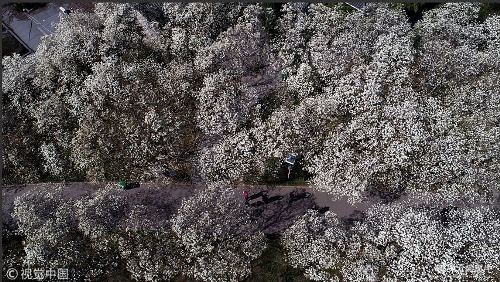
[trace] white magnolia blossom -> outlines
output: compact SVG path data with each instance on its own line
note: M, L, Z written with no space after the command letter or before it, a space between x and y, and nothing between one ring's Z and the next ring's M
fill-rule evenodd
M91 63L98 61L99 33L95 31L100 28L101 22L94 16L81 13L73 13L63 19L56 29L53 35L43 38L34 56L36 61L32 91L41 93L33 104L32 115L36 121L37 131L44 136L45 148L41 148L45 163L44 167L52 167L49 171L54 177L70 179L79 173L73 169L73 165L69 159L69 153L71 149L71 140L74 135L74 128L82 109L82 97L81 93L86 76L91 72ZM50 158L47 154L47 146L52 147ZM66 168L60 172L55 168L59 166Z
M278 61L271 51L268 36L264 28L264 24L260 18L266 17L266 11L258 5L251 5L245 8L236 25L223 32L213 44L199 51L194 63L199 70L206 73L202 89L197 93L199 105L197 117L198 126L208 138L214 138L218 136L229 136L246 127L253 117L252 113L256 111L256 104L275 90L279 82L278 75Z
M498 190L498 148L499 128L496 122L499 114L498 101L498 43L492 36L495 32L492 27L499 17L490 17L483 23L477 21L480 6L476 4L446 4L425 14L423 20L418 23L417 33L420 38L417 69L418 76L422 78L417 85L427 96L423 111L432 138L427 141L424 147L425 154L416 162L414 175L419 175L412 184L412 190L437 191L441 193L452 194L459 198L462 194L474 193L491 194Z
M175 69L164 69L162 65L149 59L129 63L112 59L94 65L94 74L86 79L86 91L82 93L86 100L84 107L85 115L82 115L80 125L73 139L73 151L72 158L79 168L87 172L87 176L92 179L102 179L117 178L130 175L136 178L146 178L149 173L148 168L154 166L165 166L171 169L180 168L185 170L187 160L185 156L192 149L190 145L197 136L193 133L192 112L180 110L189 102L190 85L184 79L191 74L183 67ZM116 107L111 104L121 105Z
M250 262L261 255L266 246L266 241L263 233L259 231L256 223L251 221L249 209L237 195L235 189L224 183L220 183L197 191L193 196L183 201L172 222L172 228L185 251L188 268L187 273L191 277L205 281L240 281L250 274Z
M131 274L132 278L138 281L163 281L170 280L185 271L186 267L183 255L184 252L178 239L170 228L170 217L171 213L169 208L164 208L153 205L136 205L130 211L125 221L125 229L118 240L118 246L121 258L125 260L127 269Z
M293 266L302 269L308 278L318 281L391 281L490 281L500 269L499 261L500 257L500 215L498 209L484 205L454 206L438 199L426 200L417 197L393 204L377 204L367 210L365 215L350 224L339 221L335 215L330 212L323 214L311 210L291 226L283 235L282 243L287 253L287 258Z
M339 129L325 142L323 152L312 161L311 171L316 175L314 181L319 189L327 191L336 196L347 196L352 201L358 201L363 198L365 191L385 191L398 192L408 176L406 172L411 164L413 155L418 154L419 146L426 138L419 112L419 100L409 84L410 66L413 60L409 27L405 26L406 32L401 28L396 32L380 35L373 47L372 61L366 66L353 71L354 76L348 76L338 82L338 86L331 91L332 99L336 100L336 110L346 118L338 124Z
M192 52L197 52L201 49L210 45L218 36L222 32L235 23L245 5L240 3L163 3L163 10L167 23L168 27L182 29L186 37L188 54Z
M319 189L331 193L334 198L345 196L352 202L360 201L367 195L374 193L383 196L400 193L403 189L438 191L458 195L469 191L487 193L497 190L496 148L498 131L491 121L496 119L494 102L496 95L496 73L489 73L495 66L497 53L490 51L495 44L490 31L496 18L488 18L485 24L473 23L478 11L478 6L467 4L448 4L426 13L413 31L402 15L385 7L368 6L363 13L344 14L337 10L333 12L320 5L288 11L303 31L288 36L302 36L305 45L310 47L311 58L318 58L311 68L319 72L326 86L318 97L318 105L327 106L332 122L323 124L315 118L300 120L301 128L294 125L296 118L305 115L315 117L315 109L302 107L308 99L303 99L297 106L279 111L269 119L266 127L275 127L273 131L259 129L255 130L258 143L264 145L262 150L281 156L291 151L300 151L305 157L306 169L315 175L313 181ZM313 80L296 71L296 75L286 79L290 90L309 93ZM336 33L332 39L322 29L347 23L349 27L342 30L343 34L364 31L358 36L350 35L345 38ZM311 13L310 22L304 24L297 16L304 17L304 13ZM341 68L329 71L327 66L318 65L330 61L341 62L328 65ZM325 44L348 46L340 53ZM447 86L446 92L438 87L436 78ZM303 71L308 60L304 60L295 69ZM318 24L327 21L341 21L337 24L320 24L315 28L316 20ZM312 129L323 134L320 138L306 129ZM304 142L301 136L310 136L310 142ZM471 76L477 77L472 86L469 80ZM304 34L314 34L309 40ZM344 60L348 69L341 67ZM372 20L372 25L362 26ZM303 46L303 52L308 52L308 48ZM436 91L440 91L440 97L436 97ZM442 68L442 73L433 68ZM471 97L471 91L478 94Z
M164 55L162 51L154 48L169 48L168 29L158 35L163 43L157 46L144 39L146 30L137 19L139 13L127 4L96 4L96 14L75 12L64 18L51 36L44 37L36 53L23 58L5 58L2 87L11 99L7 107L19 113L11 118L13 126L20 133L28 130L32 132L33 138L24 133L25 137L16 141L18 147L8 148L9 163L6 172L14 178L37 179L37 171L31 168L20 151L23 146L27 147L24 151L35 161L33 166L45 167L51 178L68 180L79 179L107 179L128 176L145 179L157 178L159 174L148 170L153 167L167 168L185 173L190 170L189 157L193 149L196 135L193 117L195 111L184 111L186 107L194 108L191 89L195 84L190 63L184 62L178 66L170 61L180 56L171 52ZM13 132L6 136L14 141L17 135ZM37 143L38 134L44 137ZM66 168L60 172L57 167ZM105 127L102 120L107 120Z
M61 166L60 161L57 157L56 147L52 144L42 144L40 149L43 156L45 160L45 169L55 175L59 175L62 173L63 169L62 164Z
M384 205L377 205L368 211L366 221L357 226L365 239L384 251L382 258L385 262L385 270L384 277L390 280L412 280L416 281L431 280L450 281L471 279L475 281L487 281L492 278L493 273L499 270L500 250L500 219L498 211L486 206L466 207L442 206L436 205L429 207L424 206L408 207L412 204L407 202L402 204ZM367 252L366 257L370 259L373 254ZM376 257L381 256L375 252Z
M340 5L291 3L283 5L280 13L259 4L166 3L162 5L100 3L95 14L73 13L63 20L53 35L45 38L34 56L5 58L2 87L8 96L6 108L9 118L6 123L6 171L9 178L35 181L39 178L107 180L127 177L152 181L167 170L194 177L198 170L204 179L239 181L261 175L268 164L293 152L300 155L303 168L317 188L337 198L346 196L354 203L369 195L398 196L403 190L432 191L457 195L468 191L490 194L498 188L498 156L497 99L499 56L498 15L479 20L481 4L445 3L424 13L422 18L412 27L400 7L388 4L368 4L361 12L347 11Z
M44 187L38 187L21 195L15 199L13 217L19 227L18 231L24 238L24 248L23 265L27 268L68 268L71 279L92 279L106 273L113 266L113 258L100 254L96 255L91 249L91 245L78 228L78 224L75 215L75 208L72 201L65 199L62 193L63 186L53 186L49 185Z
M138 20L136 11L133 8L131 4L98 3L95 8L96 15L103 21L104 27L102 31L101 37L103 41L103 47L100 51L103 56L114 56L118 57L127 54L132 57L138 55L143 51L145 34Z
M283 63L284 68L283 72L285 77L291 76L295 74L301 64L305 64L309 62L307 58L306 49L312 23L311 22L308 12L310 4L304 3L288 3L282 6L283 15L278 20L278 27L282 36L277 42L278 53Z
M59 180L69 181L126 179L155 180L168 171L194 178L201 176L208 186L185 200L178 210L142 202L128 209L129 199L111 185L79 201L68 200L59 189L30 190L15 200L13 217L24 240L23 264L44 267L71 266L76 279L102 279L107 267L115 267L121 259L135 281L161 281L187 278L208 281L242 281L251 274L251 262L261 255L267 242L231 184L257 180L280 165L287 154L296 153L314 188L354 203L373 196L392 198L411 196L408 201L371 206L363 219L342 221L333 213L308 212L284 233L282 240L290 265L302 269L309 280L328 281L487 281L499 273L499 214L492 204L498 195L500 179L500 16L482 16L481 3L443 3L423 13L423 17L412 26L401 6L379 3L367 4L361 11L347 10L344 4L283 3L279 12L263 4L209 3L120 4L98 3L94 13L74 12L63 18L53 34L43 38L35 54L2 58L4 172L5 182L18 183Z
M237 77L229 76L219 73L205 78L203 87L198 94L198 98L200 106L197 117L198 125L205 134L215 135L230 134L235 133L237 129L241 128L246 119L248 119L248 109L245 109L242 103L243 90L237 82Z
M36 61L34 56L30 55L22 57L18 54L14 54L13 56L7 56L2 58L2 65L3 69L2 74L2 92L9 95L10 105L19 112L30 107L33 102L34 94L32 88L32 81L34 78L34 72L36 65Z
M15 53L12 57L8 56L3 57L2 64L3 120L2 126L3 144L3 167L2 174L4 183L12 183L37 182L41 175L41 157L38 151L41 142L36 133L36 127L30 113L37 93L32 88L32 80L34 79L35 59L33 55L22 57Z
M74 204L75 213L78 220L78 228L85 238L90 241L90 245L96 256L105 258L110 264L99 264L96 261L96 267L104 269L118 266L120 255L119 251L116 246L121 234L120 230L128 210L128 203L123 195L120 195L121 190L116 185L108 184L107 186L100 188L90 196L85 196Z
M254 157L253 151L255 146L248 133L243 131L232 136L232 138L227 138L220 141L210 147L206 147L201 151L199 159L199 170L203 178L209 181L235 181L242 180L244 175L259 165Z
M76 212L78 219L78 225L85 235L94 240L101 240L104 242L109 235L114 232L116 228L125 215L127 204L122 196L119 189L116 185L108 184L107 186L98 190L91 195L80 200L75 204Z
M346 242L346 233L337 217L334 213L327 211L324 215L320 215L317 211L309 210L304 216L300 218L290 227L284 233L282 239L282 243L287 253L287 260L293 267L300 268L305 268L305 275L309 278L316 281L340 281L339 277L330 270L334 270L341 261L339 253L339 247Z

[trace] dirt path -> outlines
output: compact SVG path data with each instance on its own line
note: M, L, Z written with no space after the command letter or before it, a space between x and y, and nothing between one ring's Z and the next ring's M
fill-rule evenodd
M370 202L365 202L352 205L345 199L337 200L332 200L331 196L325 192L320 192L313 189L309 186L281 186L259 185L239 185L240 196L244 190L248 190L251 194L266 190L273 196L279 195L284 196L294 191L303 190L313 194L317 205L323 207L327 207L336 213L340 216L346 216L357 210L365 210L374 203ZM192 183L175 183L169 184L147 183L141 183L140 187L124 191L125 195L140 197L143 192L153 189L159 189L164 192L160 196L167 196L177 198L182 198L192 193L195 188ZM67 183L48 183L45 185L51 185L60 184L64 185L67 189L66 195L72 198L77 198L91 193L100 187L104 187L107 183L77 182L69 182ZM3 204L9 204L14 198L31 189L37 188L45 184L19 184L17 185L7 185L2 187Z
M248 191L250 195L257 195L264 190L269 198L268 202L264 203L262 196L251 201L252 210L254 214L261 222L264 232L269 233L279 232L288 227L296 218L312 208L327 210L331 210L341 217L347 217L356 210L365 210L372 204L368 202L352 206L345 200L333 201L327 193L315 191L309 186L277 186L255 185L239 185L237 195L244 202L243 191ZM149 204L157 202L179 202L184 198L192 194L196 188L196 184L185 183L159 184L155 183L141 183L140 187L122 191L130 205L141 204ZM11 214L13 210L13 202L15 198L32 189L36 189L46 185L65 185L64 196L75 200L90 195L98 189L110 183L71 182L73 183L66 183L25 184L4 186L2 190L2 212L5 223L12 224ZM296 198L292 193L300 195Z
M256 198L250 201L254 215L261 222L264 232L269 233L279 232L288 227L299 216L305 213L308 209L329 210L335 212L340 218L347 218L359 211L365 211L378 200L374 199L353 205L345 199L335 200L327 193L317 191L308 186L277 186L255 185L239 185L237 196L244 202L243 191L248 191L250 195ZM121 192L127 199L128 204L133 205L139 204L152 205L165 205L169 203L180 203L182 199L192 194L200 184L184 183L161 184L157 183L141 183L140 187L127 190ZM113 183L71 182L73 183L55 183L10 185L2 187L2 212L4 223L10 226L12 220L13 202L15 198L32 189L36 189L46 185L54 185L58 184L65 185L64 196L75 200L90 195L98 189L108 184L117 185ZM266 192L267 198L258 195L262 192ZM500 196L496 202L500 207ZM400 200L404 200L408 196L403 196ZM299 197L294 196L295 192Z

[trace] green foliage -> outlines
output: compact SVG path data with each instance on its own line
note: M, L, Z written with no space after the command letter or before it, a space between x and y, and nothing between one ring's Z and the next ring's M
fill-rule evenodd
M491 16L498 15L496 16L500 15L500 3L483 3L479 12L479 20L482 21Z
M20 12L25 10L34 10L36 9L45 7L48 3L12 3L11 5L13 6L15 10Z
M270 185L305 185L311 176L304 168L303 162L303 158L299 156L296 161L290 173L290 179L288 179L288 164L285 163L283 159L272 157L268 159L265 163L265 168L264 172L257 177L260 179L258 182Z
M406 3L404 4L394 4L395 8L404 10L407 16L410 23L414 24L422 18L423 13L437 7L440 3Z
M279 241L279 236L271 236L272 238L268 242L268 247L260 257L252 262L252 275L244 282L272 281L275 282L304 282L311 281L304 276L302 270L291 267L285 260L285 252Z

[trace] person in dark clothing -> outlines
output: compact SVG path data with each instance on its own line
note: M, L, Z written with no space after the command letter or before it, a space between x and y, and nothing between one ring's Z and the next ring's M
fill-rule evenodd
M267 204L269 201L269 199L267 193L263 193L262 198L263 202Z

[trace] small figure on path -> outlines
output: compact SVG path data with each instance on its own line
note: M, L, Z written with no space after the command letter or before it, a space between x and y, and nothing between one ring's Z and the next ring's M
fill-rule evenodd
M249 196L249 192L245 190L244 192L243 190L243 196L245 200L245 204L246 202L248 205Z

